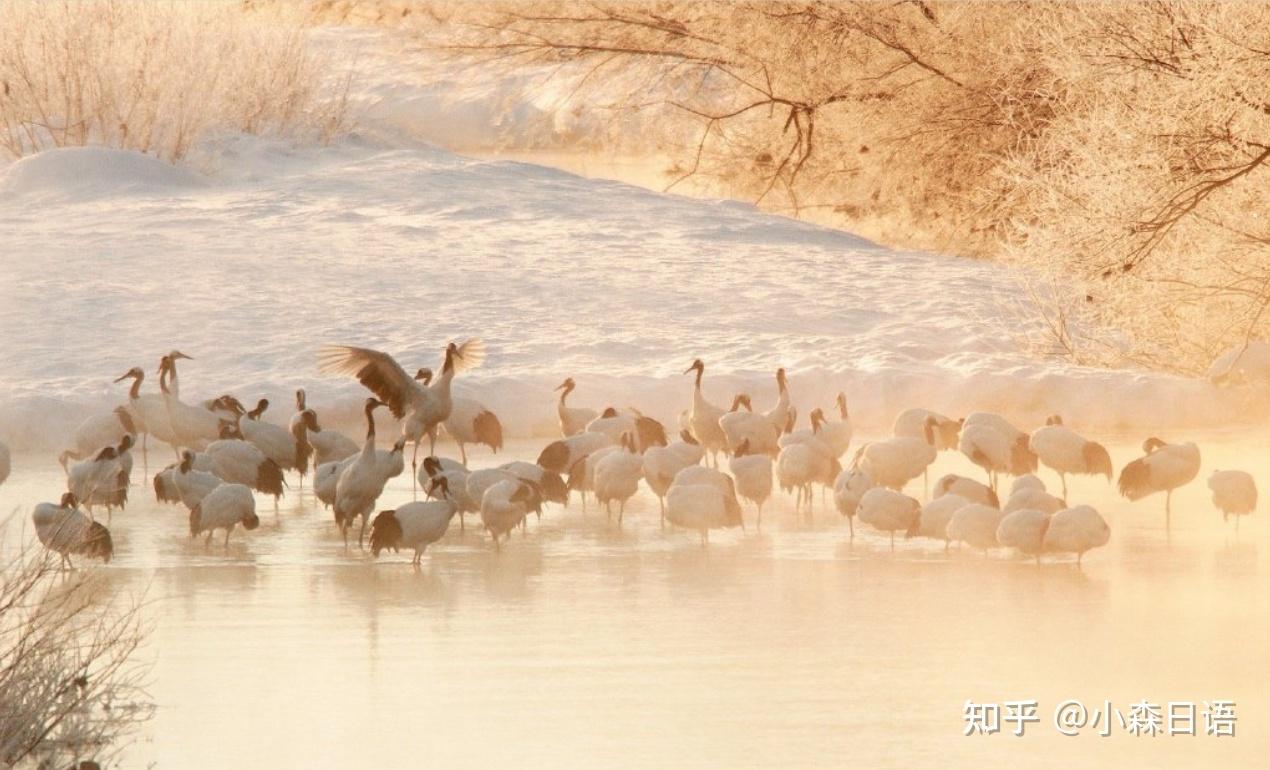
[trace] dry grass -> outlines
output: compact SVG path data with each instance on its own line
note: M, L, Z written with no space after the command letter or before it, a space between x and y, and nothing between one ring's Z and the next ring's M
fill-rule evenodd
M200 138L217 131L327 138L344 127L345 109L341 99L323 99L323 63L306 45L303 18L283 7L251 13L238 4L211 2L142 2L138 0L98 0L47 2L0 0L0 153L15 158L48 148L94 144L137 150L169 160L181 159Z
M120 744L137 724L149 718L153 708L143 688L147 670L134 656L145 635L137 604L118 601L91 572L62 573L57 555L50 556L39 544L12 543L3 535L14 530L12 519L0 522L0 641L0 767L72 768L89 759L105 767L121 748Z

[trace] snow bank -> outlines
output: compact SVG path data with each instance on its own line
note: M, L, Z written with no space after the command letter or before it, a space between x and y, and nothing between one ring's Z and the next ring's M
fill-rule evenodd
M358 434L359 384L317 373L316 352L322 343L351 343L391 351L406 368L437 366L446 341L481 335L490 345L486 367L461 377L455 390L477 397L499 413L510 435L547 435L554 430L555 385L568 375L578 380L577 405L637 407L672 426L691 398L691 379L681 373L698 356L706 362L706 394L721 405L743 390L763 409L775 399L774 368L785 365L801 415L845 391L855 420L867 431L885 431L900 410L919 404L955 415L983 409L1001 411L1030 427L1054 412L1081 430L1164 433L1265 420L1270 411L1265 392L1146 372L1090 369L1033 357L1018 341L1030 327L1010 272L1000 264L884 249L850 234L760 212L746 204L679 197L522 163L473 160L419 141L417 127L427 121L474 133L493 112L445 113L404 71L368 54L363 63L375 76L354 82L364 132L325 148L230 135L198 146L187 171L132 153L90 148L51 151L0 168L0 351L0 439L18 448L61 449L79 420L123 401L125 388L111 381L134 365L153 373L162 354L175 347L195 357L181 367L183 396L190 401L232 392L244 400L270 397L275 421L288 418L293 390L305 386L324 421Z
M1244 390L1157 374L1095 370L1033 359L1016 345L1014 331L1027 321L1009 313L1015 288L1001 265L882 249L854 236L759 212L749 205L677 197L520 163L472 161L431 146L354 138L328 148L299 148L251 137L229 137L203 148L199 163L216 171L209 184L183 186L181 197L51 198L37 210L9 196L0 200L7 255L0 267L0 319L6 363L0 374L0 436L16 446L59 447L80 418L121 401L125 390L110 381L135 364L153 372L162 353L175 347L195 357L181 369L186 400L233 392L245 400L267 395L277 404L275 419L286 418L294 387L306 387L329 419L355 426L360 385L316 372L316 351L323 342L347 342L391 350L407 368L439 365L440 348L450 339L481 335L491 346L487 366L461 378L457 387L498 410L512 435L547 434L553 427L555 385L567 375L578 379L577 404L635 406L670 423L690 401L691 380L680 372L697 356L707 361L706 390L720 404L743 389L761 406L774 398L773 368L789 367L794 398L804 414L843 389L862 425L884 428L901 408L920 403L958 415L977 408L1006 411L1028 425L1058 411L1072 424L1118 430L1224 424L1266 413Z
M1245 345L1236 345L1219 356L1210 367L1208 377L1213 383L1236 383L1254 385L1270 385L1270 342L1253 341Z
M168 193L201 186L203 182L197 174L136 151L96 147L68 147L49 150L22 158L0 171L0 196L17 198L54 197L67 200L96 198L124 194Z

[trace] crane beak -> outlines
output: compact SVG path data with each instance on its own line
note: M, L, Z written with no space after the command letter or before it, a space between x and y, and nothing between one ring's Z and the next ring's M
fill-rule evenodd
M129 379L132 375L131 370L113 381L114 383L118 383L124 380Z
M172 354L172 359L178 359L195 360L189 356L178 351L177 351Z

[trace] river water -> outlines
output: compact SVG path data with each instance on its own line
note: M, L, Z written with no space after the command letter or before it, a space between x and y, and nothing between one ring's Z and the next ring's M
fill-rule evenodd
M1237 532L1213 510L1202 481L1215 467L1246 467L1270 490L1270 438L1243 434L1207 440L1201 478L1175 496L1172 530L1165 535L1162 497L1128 504L1103 480L1076 480L1070 498L1099 506L1113 528L1109 546L1087 554L1081 570L1068 557L1047 557L1045 563L910 540L891 550L885 537L860 525L853 543L830 501L803 523L783 495L765 513L763 531L726 531L702 548L695 533L659 528L656 499L642 489L619 528L594 509L551 507L497 554L474 526L450 532L413 571L407 554L380 557L343 547L328 513L305 491L285 497L276 516L271 502L258 502L262 528L233 536L227 552L187 538L185 509L156 504L138 465L132 504L112 521L117 559L99 571L121 591L145 596L153 634L146 649L158 713L126 755L126 766L193 768L258 767L845 767L980 767L986 762L1020 762L1031 768L1256 767L1270 748L1269 625L1265 513L1246 518ZM1081 699L1091 712L1108 701L1125 715L1140 700L1195 702L1199 736L1132 737L1117 722L1106 739L1087 727L1078 738L1058 735L1052 712L1065 699ZM0 509L27 511L36 501L56 499L64 483L52 458L21 455L0 494ZM965 702L1036 700L1040 722L1026 725L1025 734L963 735ZM1204 736L1203 701L1235 701L1236 738ZM405 474L390 485L378 508L411 499ZM945 452L933 471L973 473L965 458ZM1109 446L1118 467L1136 454L1128 440ZM515 442L506 457L533 457L541 442ZM151 473L169 458L160 451L150 456Z

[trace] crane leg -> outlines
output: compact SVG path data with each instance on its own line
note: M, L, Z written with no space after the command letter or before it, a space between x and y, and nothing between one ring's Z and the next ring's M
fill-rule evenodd
M417 490L418 485L417 466L417 455L422 438L421 437L414 442L414 447L412 453L412 461L411 465L412 471L412 491Z
M1065 473L1060 473L1061 484L1062 486L1063 500L1066 504L1068 494L1066 482Z

